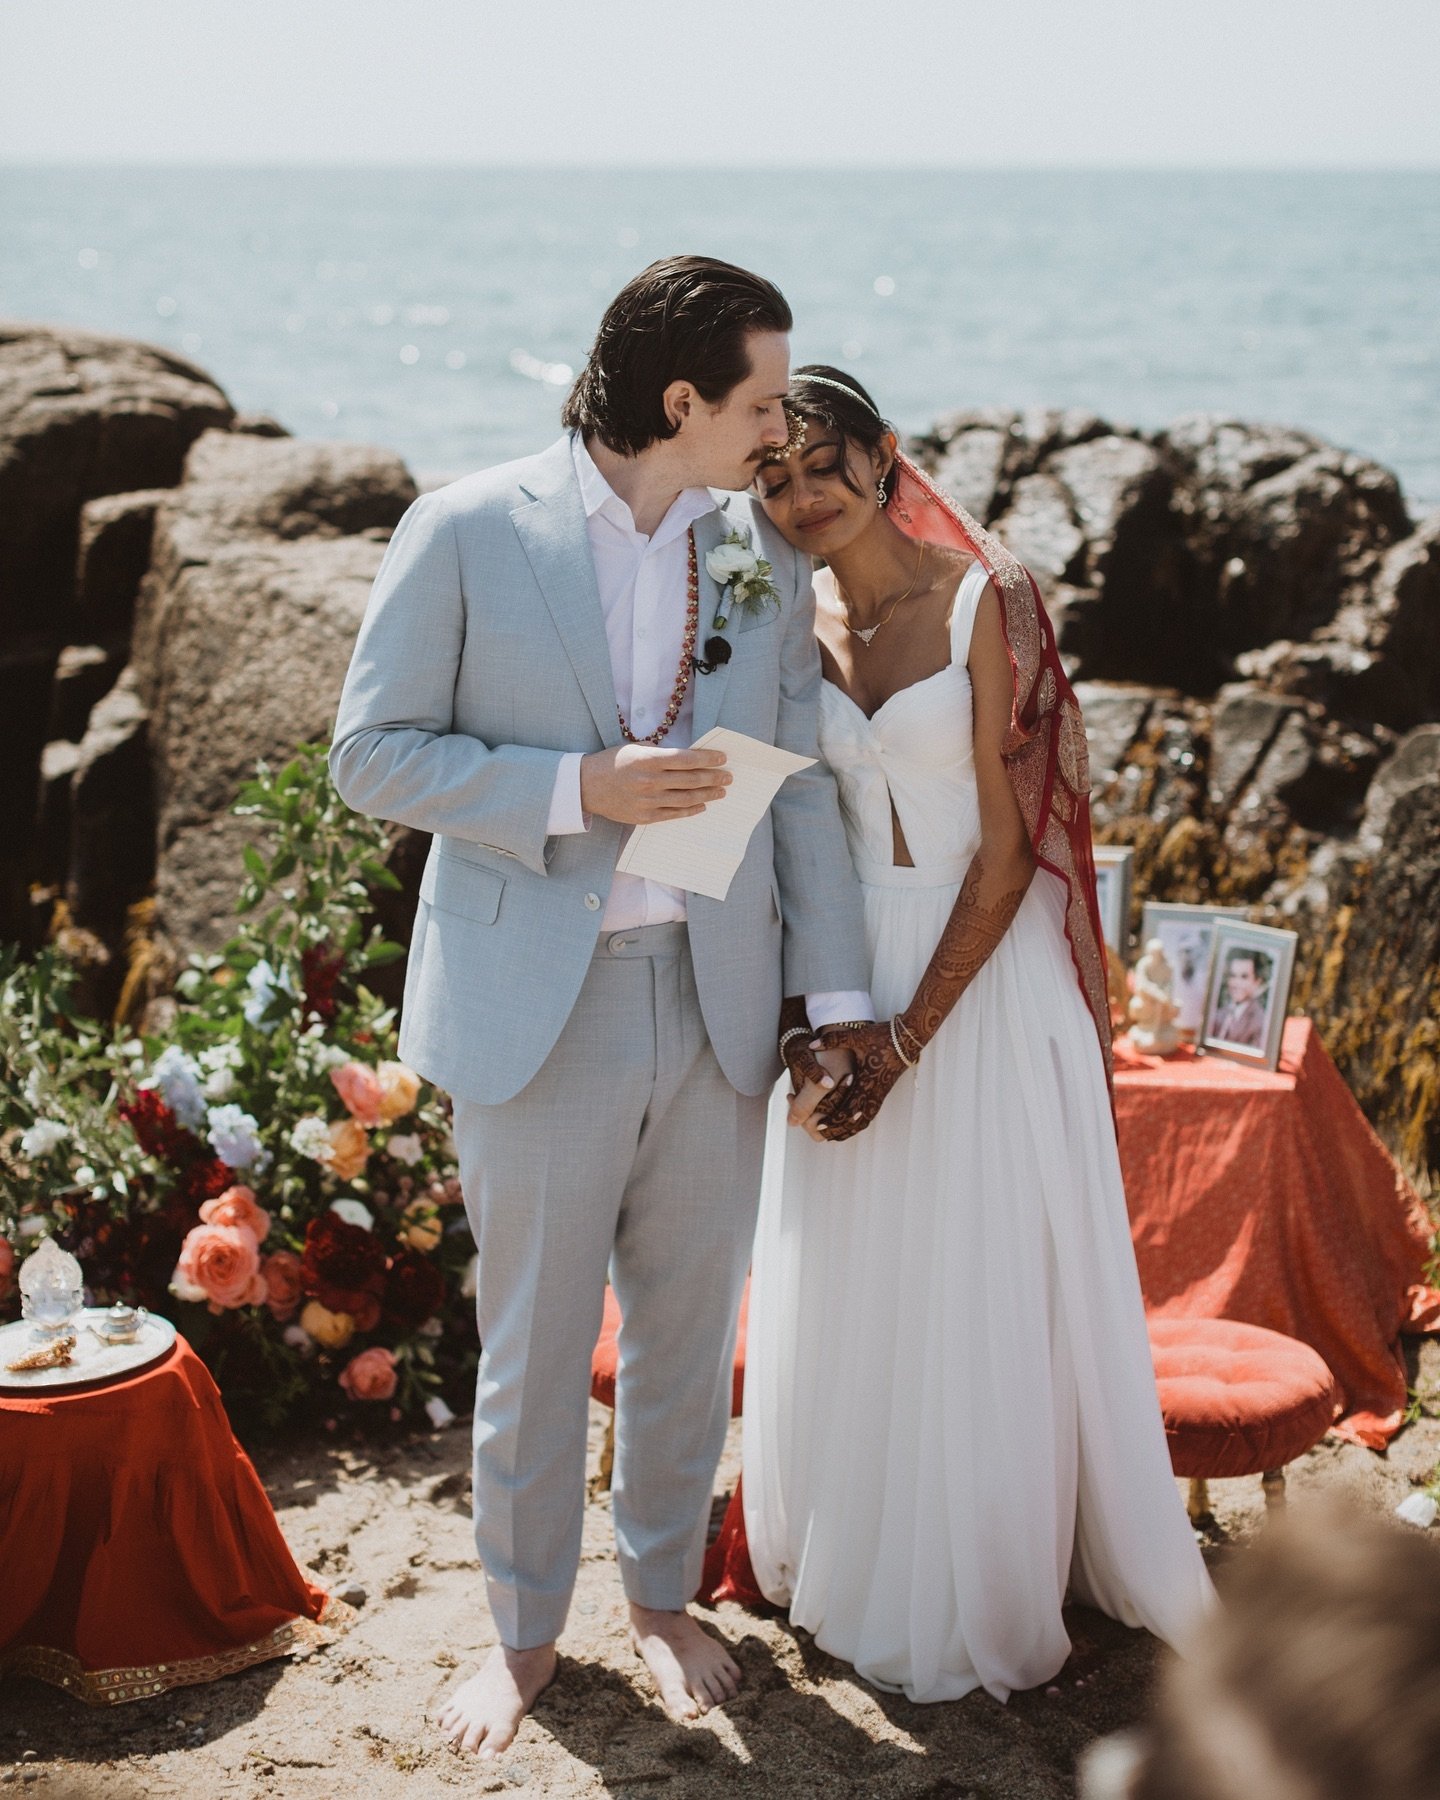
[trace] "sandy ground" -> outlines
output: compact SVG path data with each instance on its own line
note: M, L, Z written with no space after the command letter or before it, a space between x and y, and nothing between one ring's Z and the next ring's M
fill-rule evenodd
M1078 1608L1070 1620L1077 1653L1052 1688L1016 1696L1004 1707L982 1694L926 1708L874 1691L783 1621L724 1607L704 1617L732 1647L746 1674L743 1697L692 1727L669 1723L627 1641L606 1498L589 1504L577 1597L562 1648L562 1674L502 1764L488 1769L442 1745L425 1716L493 1641L473 1553L468 1514L468 1432L462 1427L373 1454L323 1442L263 1453L256 1459L296 1558L336 1593L358 1584L366 1594L353 1628L321 1652L119 1708L93 1711L36 1682L14 1682L0 1697L0 1782L38 1795L132 1800L138 1795L333 1800L338 1794L416 1800L457 1792L711 1800L735 1790L762 1797L861 1796L873 1800L1055 1800L1073 1794L1073 1759L1090 1738L1143 1717L1158 1650L1152 1639ZM1319 1491L1348 1491L1379 1512L1390 1508L1440 1461L1440 1420L1424 1418L1403 1431L1386 1457L1328 1440L1290 1469L1292 1505ZM1258 1477L1212 1484L1219 1524L1206 1552L1218 1567L1264 1525ZM1412 1345L1411 1384L1440 1395L1440 1341ZM735 1427L718 1486L731 1486L739 1457ZM592 1420L592 1464L606 1417L598 1407Z

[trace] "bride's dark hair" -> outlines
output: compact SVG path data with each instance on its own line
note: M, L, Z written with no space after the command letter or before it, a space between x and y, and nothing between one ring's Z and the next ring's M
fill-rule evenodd
M870 394L856 378L831 365L809 364L793 371L784 403L787 414L818 425L838 435L846 447L853 443L868 454L880 449L886 436L895 432L893 426L881 414ZM867 491L855 482L846 463L842 461L841 476L847 487L857 494ZM883 483L888 497L893 496L898 471L893 464Z

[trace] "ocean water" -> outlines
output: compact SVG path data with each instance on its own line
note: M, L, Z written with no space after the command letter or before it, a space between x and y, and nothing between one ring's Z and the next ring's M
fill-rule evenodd
M976 404L1076 406L1147 428L1194 409L1300 425L1395 468L1416 511L1440 504L1440 173L811 172L780 165L772 172L0 169L0 314L141 336L177 349L207 367L242 409L272 412L296 433L392 445L425 477L454 474L542 447L556 432L558 407L606 300L634 271L661 254L701 250L754 266L780 283L796 312L795 357L849 366L903 429L920 429L945 410Z

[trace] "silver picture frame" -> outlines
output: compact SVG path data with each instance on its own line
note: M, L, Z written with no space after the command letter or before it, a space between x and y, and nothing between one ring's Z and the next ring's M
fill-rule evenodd
M1197 1044L1206 1018L1215 929L1221 919L1243 919L1245 915L1242 909L1147 901L1143 907L1140 940L1141 953L1152 939L1160 938L1173 973L1172 997L1181 1009L1174 1022L1183 1040Z
M1113 845L1095 845L1093 849L1102 935L1106 944L1125 961L1128 949L1128 924L1133 891L1133 847Z
M1201 1046L1205 1052L1272 1071L1278 1066L1299 934L1230 917L1216 926Z

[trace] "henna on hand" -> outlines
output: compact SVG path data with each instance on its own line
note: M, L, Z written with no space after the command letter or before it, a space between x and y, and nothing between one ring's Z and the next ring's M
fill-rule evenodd
M820 1035L827 1049L849 1050L857 1061L853 1081L832 1095L819 1107L826 1142L843 1142L871 1124L886 1097L907 1066L896 1051L889 1020L827 1029Z

